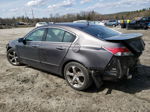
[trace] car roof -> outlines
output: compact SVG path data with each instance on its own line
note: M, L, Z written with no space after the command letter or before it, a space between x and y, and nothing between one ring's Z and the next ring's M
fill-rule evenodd
M87 22L88 23L75 23L69 22L65 22L63 23L56 23L48 25L41 26L41 28L44 27L48 27L52 26L56 27L54 26L59 27L64 27L62 26L66 27L69 27L77 29L89 27L87 26L94 26L94 25Z

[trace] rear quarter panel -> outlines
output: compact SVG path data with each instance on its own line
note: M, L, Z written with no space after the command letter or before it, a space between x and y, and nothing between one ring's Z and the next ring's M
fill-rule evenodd
M61 71L63 71L63 69L66 63L70 62L71 61L75 61L80 63L86 67L86 68L91 69L102 71L103 71L111 59L113 55L109 52L103 48L103 44L106 44L102 42L104 41L102 41L85 33L78 32L78 34L80 34L80 36L78 36L77 42L76 40L71 46L68 52L61 65Z

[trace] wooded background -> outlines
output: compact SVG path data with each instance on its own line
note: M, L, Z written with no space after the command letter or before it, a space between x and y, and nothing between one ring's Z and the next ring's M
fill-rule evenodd
M0 18L0 28L11 27L15 27L18 25L15 23L19 22L23 22L28 23L27 26L33 26L38 22L42 22L40 21L45 22L71 22L77 20L94 20L92 21L100 20L98 21L104 20L117 19L115 20L129 19L133 20L134 19L137 17L145 17L150 16L150 8L145 8L147 9L135 10L137 11L123 12L111 14L107 14L103 15L98 13L94 11L86 12L82 12L74 14L70 14L62 15L58 14L58 13L54 15L50 14L49 13L49 17L45 18L46 17L41 18L37 18L33 16L33 18L26 17L24 16L20 17L6 18Z

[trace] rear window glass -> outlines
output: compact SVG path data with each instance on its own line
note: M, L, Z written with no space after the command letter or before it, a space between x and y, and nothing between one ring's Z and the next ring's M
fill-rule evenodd
M79 29L89 34L98 38L104 39L110 37L115 36L121 34L118 32L113 30L106 27L101 26L97 25L88 25L90 26L80 27L79 28Z
M75 39L75 35L69 34L71 33L66 32L63 39L63 42L73 42Z

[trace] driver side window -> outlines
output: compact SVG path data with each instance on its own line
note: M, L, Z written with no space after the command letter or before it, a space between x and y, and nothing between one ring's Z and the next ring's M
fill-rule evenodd
M37 30L33 32L26 37L26 41L42 41L42 37L44 36L45 30L46 29L41 29Z

